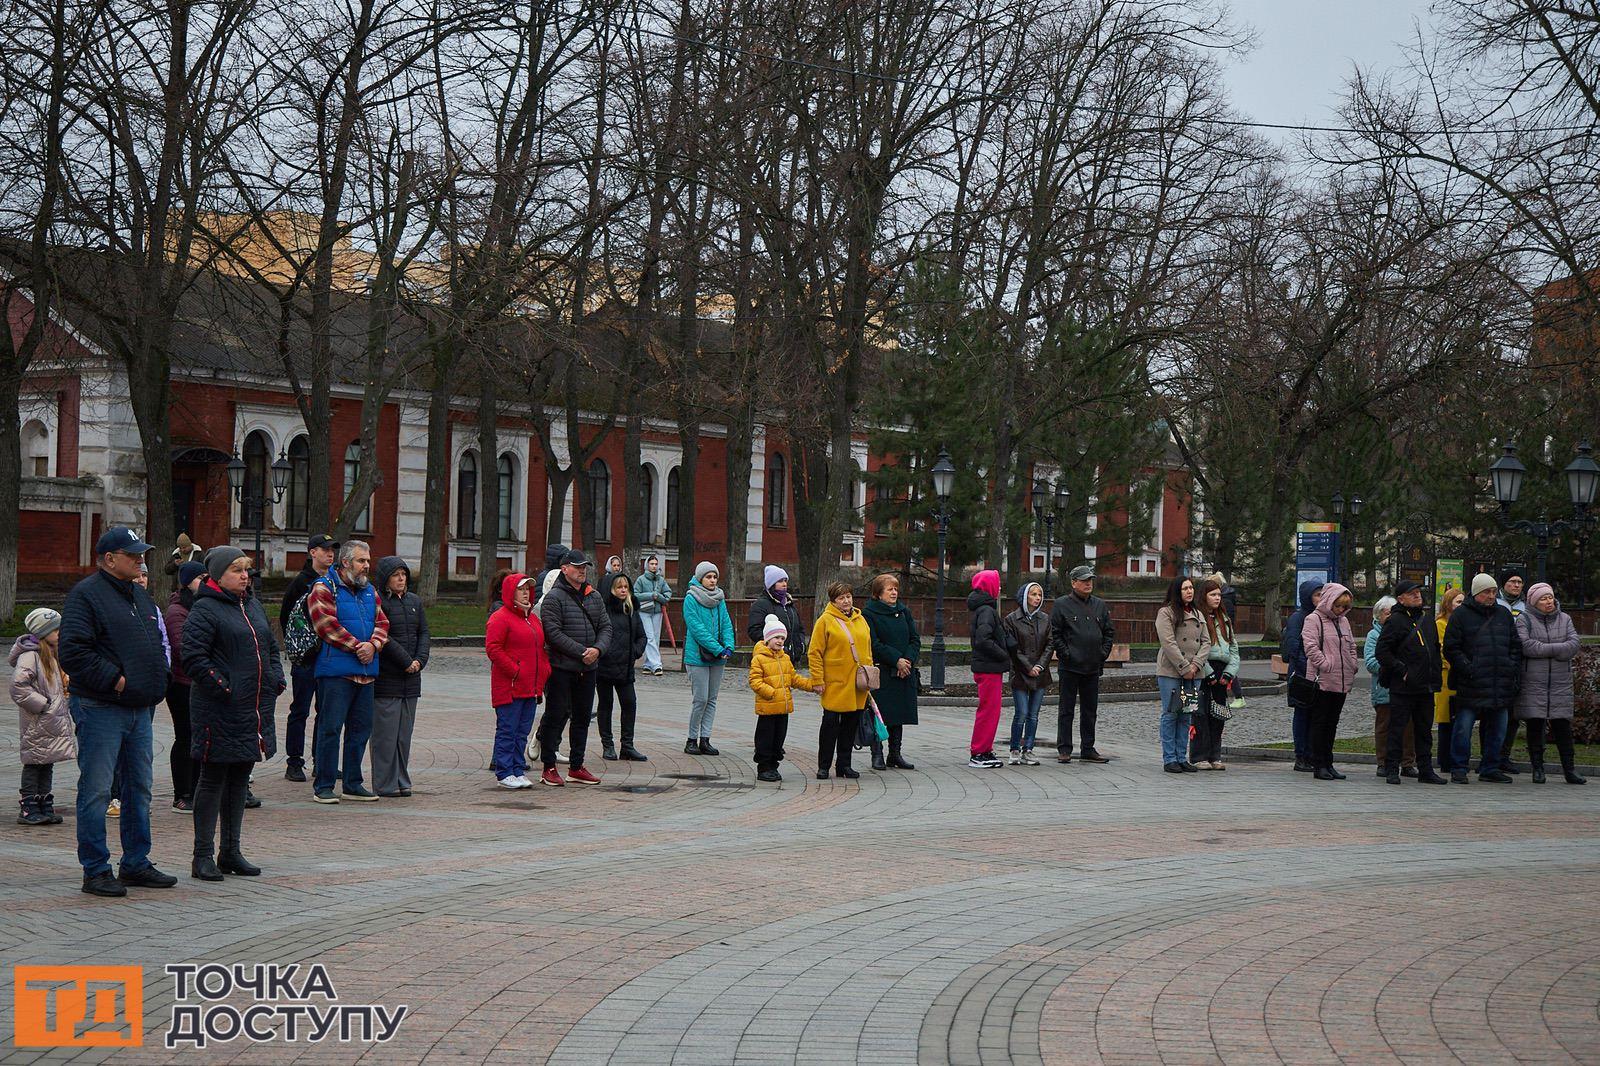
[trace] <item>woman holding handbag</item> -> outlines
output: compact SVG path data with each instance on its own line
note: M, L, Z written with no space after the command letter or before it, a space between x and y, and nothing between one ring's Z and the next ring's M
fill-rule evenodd
M822 721L819 733L818 780L827 780L833 768L841 778L856 779L860 773L851 768L851 749L857 733L859 717L878 681L879 671L873 664L871 633L862 613L854 608L852 587L847 582L836 581L827 588L829 602L815 623L809 644L809 670L814 689L821 693Z
M1201 611L1205 621L1208 644L1197 711L1193 716L1192 736L1189 742L1189 763L1203 770L1221 771L1226 769L1221 757L1222 736L1229 712L1230 693L1240 666L1239 645L1229 616L1224 605L1222 584L1212 577L1202 584L1200 593Z
M888 755L884 765L890 769L913 770L915 765L905 759L902 748L904 727L918 723L917 703L919 680L917 667L920 656L920 638L912 612L900 600L899 578L892 574L880 574L871 584L872 599L861 609L871 634L873 656L880 670L881 686L874 696L874 702L886 723Z
M1346 699L1363 666L1347 616L1354 599L1346 586L1331 581L1323 588L1315 612L1306 619L1302 636L1308 670L1317 687L1311 714L1311 745L1315 780L1341 780L1346 777L1333 767L1333 749L1338 723Z
M1197 702L1201 674L1205 670L1208 647L1205 620L1196 608L1194 581L1188 577L1178 577L1170 586L1164 603L1156 615L1155 628L1160 645L1156 670L1161 703L1160 730L1164 771L1175 774L1197 772L1198 768L1186 760L1192 712Z

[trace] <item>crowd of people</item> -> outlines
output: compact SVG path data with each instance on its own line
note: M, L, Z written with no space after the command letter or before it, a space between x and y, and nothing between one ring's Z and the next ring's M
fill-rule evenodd
M278 751L275 704L287 690L284 777L304 783L309 722L312 800L324 805L411 797L410 746L431 645L427 615L403 558L374 559L367 543L315 535L271 625L252 582L252 559L239 548L179 545L170 564L178 585L163 612L147 594L146 543L121 526L98 538L96 571L73 587L61 609L33 609L11 651L11 693L21 715L21 824L56 825L54 765L77 760L76 826L84 892L107 897L177 882L151 864L152 721L163 700L172 718L172 810L193 816L192 878L207 882L262 872L243 855L244 811L255 804L250 774ZM1574 765L1572 664L1580 639L1547 583L1531 586L1515 571L1445 590L1431 624L1420 586L1404 580L1374 606L1372 627L1360 651L1349 618L1354 596L1343 584L1306 582L1282 636L1297 770L1335 781L1334 740L1345 701L1363 670L1371 675L1379 772L1388 782L1467 783L1474 726L1481 740L1478 780L1504 783L1523 770L1509 757L1518 724L1526 722L1531 780L1545 782L1545 741L1554 741L1567 783L1584 784ZM593 585L584 552L551 544L543 573L502 572L484 629L495 729L489 765L500 788L529 789L531 754L547 787L600 782L587 764L590 721L598 721L602 760L649 761L636 744L637 669L658 677L672 588L653 555L634 578L613 555ZM808 630L780 566L768 566L743 628L753 646L746 684L755 696L754 761L759 782L779 782L796 689L819 697L817 778L859 778L852 753L870 749L873 771L909 770L904 729L917 724L922 641L895 574L878 574L861 605L850 582L836 581ZM1040 585L1027 581L1003 615L999 572L979 570L967 599L976 705L967 766L1039 765L1034 743L1046 691L1057 683L1056 762L1110 762L1095 746L1100 683L1117 637L1109 606L1095 594L1093 566L1072 569L1069 589L1048 607ZM1155 618L1162 768L1173 775L1221 770L1224 725L1243 704L1234 593L1221 574L1174 580ZM724 672L736 655L736 633L717 566L697 564L682 601L683 663L692 688L684 753L716 757L712 737ZM1013 702L1008 761L995 754L1007 677ZM114 873L106 837L107 817L118 816L122 856Z

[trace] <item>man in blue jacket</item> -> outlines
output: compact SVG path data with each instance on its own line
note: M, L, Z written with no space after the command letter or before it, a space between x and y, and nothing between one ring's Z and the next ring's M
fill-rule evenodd
M96 541L97 570L69 591L62 613L59 656L79 706L77 823L78 857L84 871L83 892L106 897L126 896L126 886L169 888L177 879L161 872L150 863L151 833L149 815L152 779L152 724L155 706L165 698L169 675L158 608L137 581L143 557L152 548L126 527L111 527ZM104 829L114 772L122 768L120 830L122 850L119 873L114 877Z

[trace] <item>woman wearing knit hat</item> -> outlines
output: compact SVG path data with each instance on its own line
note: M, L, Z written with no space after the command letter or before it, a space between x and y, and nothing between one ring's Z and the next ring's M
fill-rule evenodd
M241 854L241 833L250 773L255 763L269 759L276 751L274 712L276 698L285 688L280 649L263 608L250 587L250 558L236 547L219 546L206 553L207 577L201 584L184 627L182 659L193 684L191 700L192 754L202 764L194 799L194 848L191 876L204 881L222 881L223 875L256 876L261 872ZM219 817L221 822L221 846L212 857Z
M14 642L8 658L13 670L9 693L19 709L22 768L18 825L60 824L63 820L55 811L52 789L54 764L72 759L77 755L74 727L66 701L66 679L57 657L61 615L50 608L36 608L25 617L25 633Z
M790 580L786 570L771 564L764 566L763 579L763 593L752 602L747 618L746 634L754 645L764 642L763 627L768 616L775 616L785 625L786 637L784 650L797 668L807 660L807 635L794 598L789 592Z
M190 715L192 681L184 669L182 658L183 628L192 609L196 593L207 572L203 563L183 562L177 571L178 581L163 615L166 629L174 652L166 700L174 729L174 739L169 751L170 770L174 789L173 811L183 813L192 812L193 792L199 777L199 764L191 755L192 737Z
M734 652L735 637L723 590L718 587L719 571L710 561L702 561L697 565L683 605L685 627L684 662L690 677L693 695L685 754L719 755L710 739L724 667Z
M1525 721L1533 784L1545 784L1544 756L1546 732L1553 736L1559 754L1566 783L1584 785L1585 779L1576 773L1572 728L1574 705L1572 663L1581 645L1573 620L1560 608L1551 585L1540 581L1527 590L1526 609L1516 618L1523 657L1522 681L1515 712L1518 719Z

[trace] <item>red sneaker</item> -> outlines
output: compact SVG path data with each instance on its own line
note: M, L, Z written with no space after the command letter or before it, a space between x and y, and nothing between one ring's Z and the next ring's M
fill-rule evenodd
M557 787L564 786L565 782L559 772L554 768L550 768L543 771L540 779L542 784Z
M581 767L573 769L569 769L568 780L573 783L586 784L593 784L600 783L600 779L591 773L586 768Z

